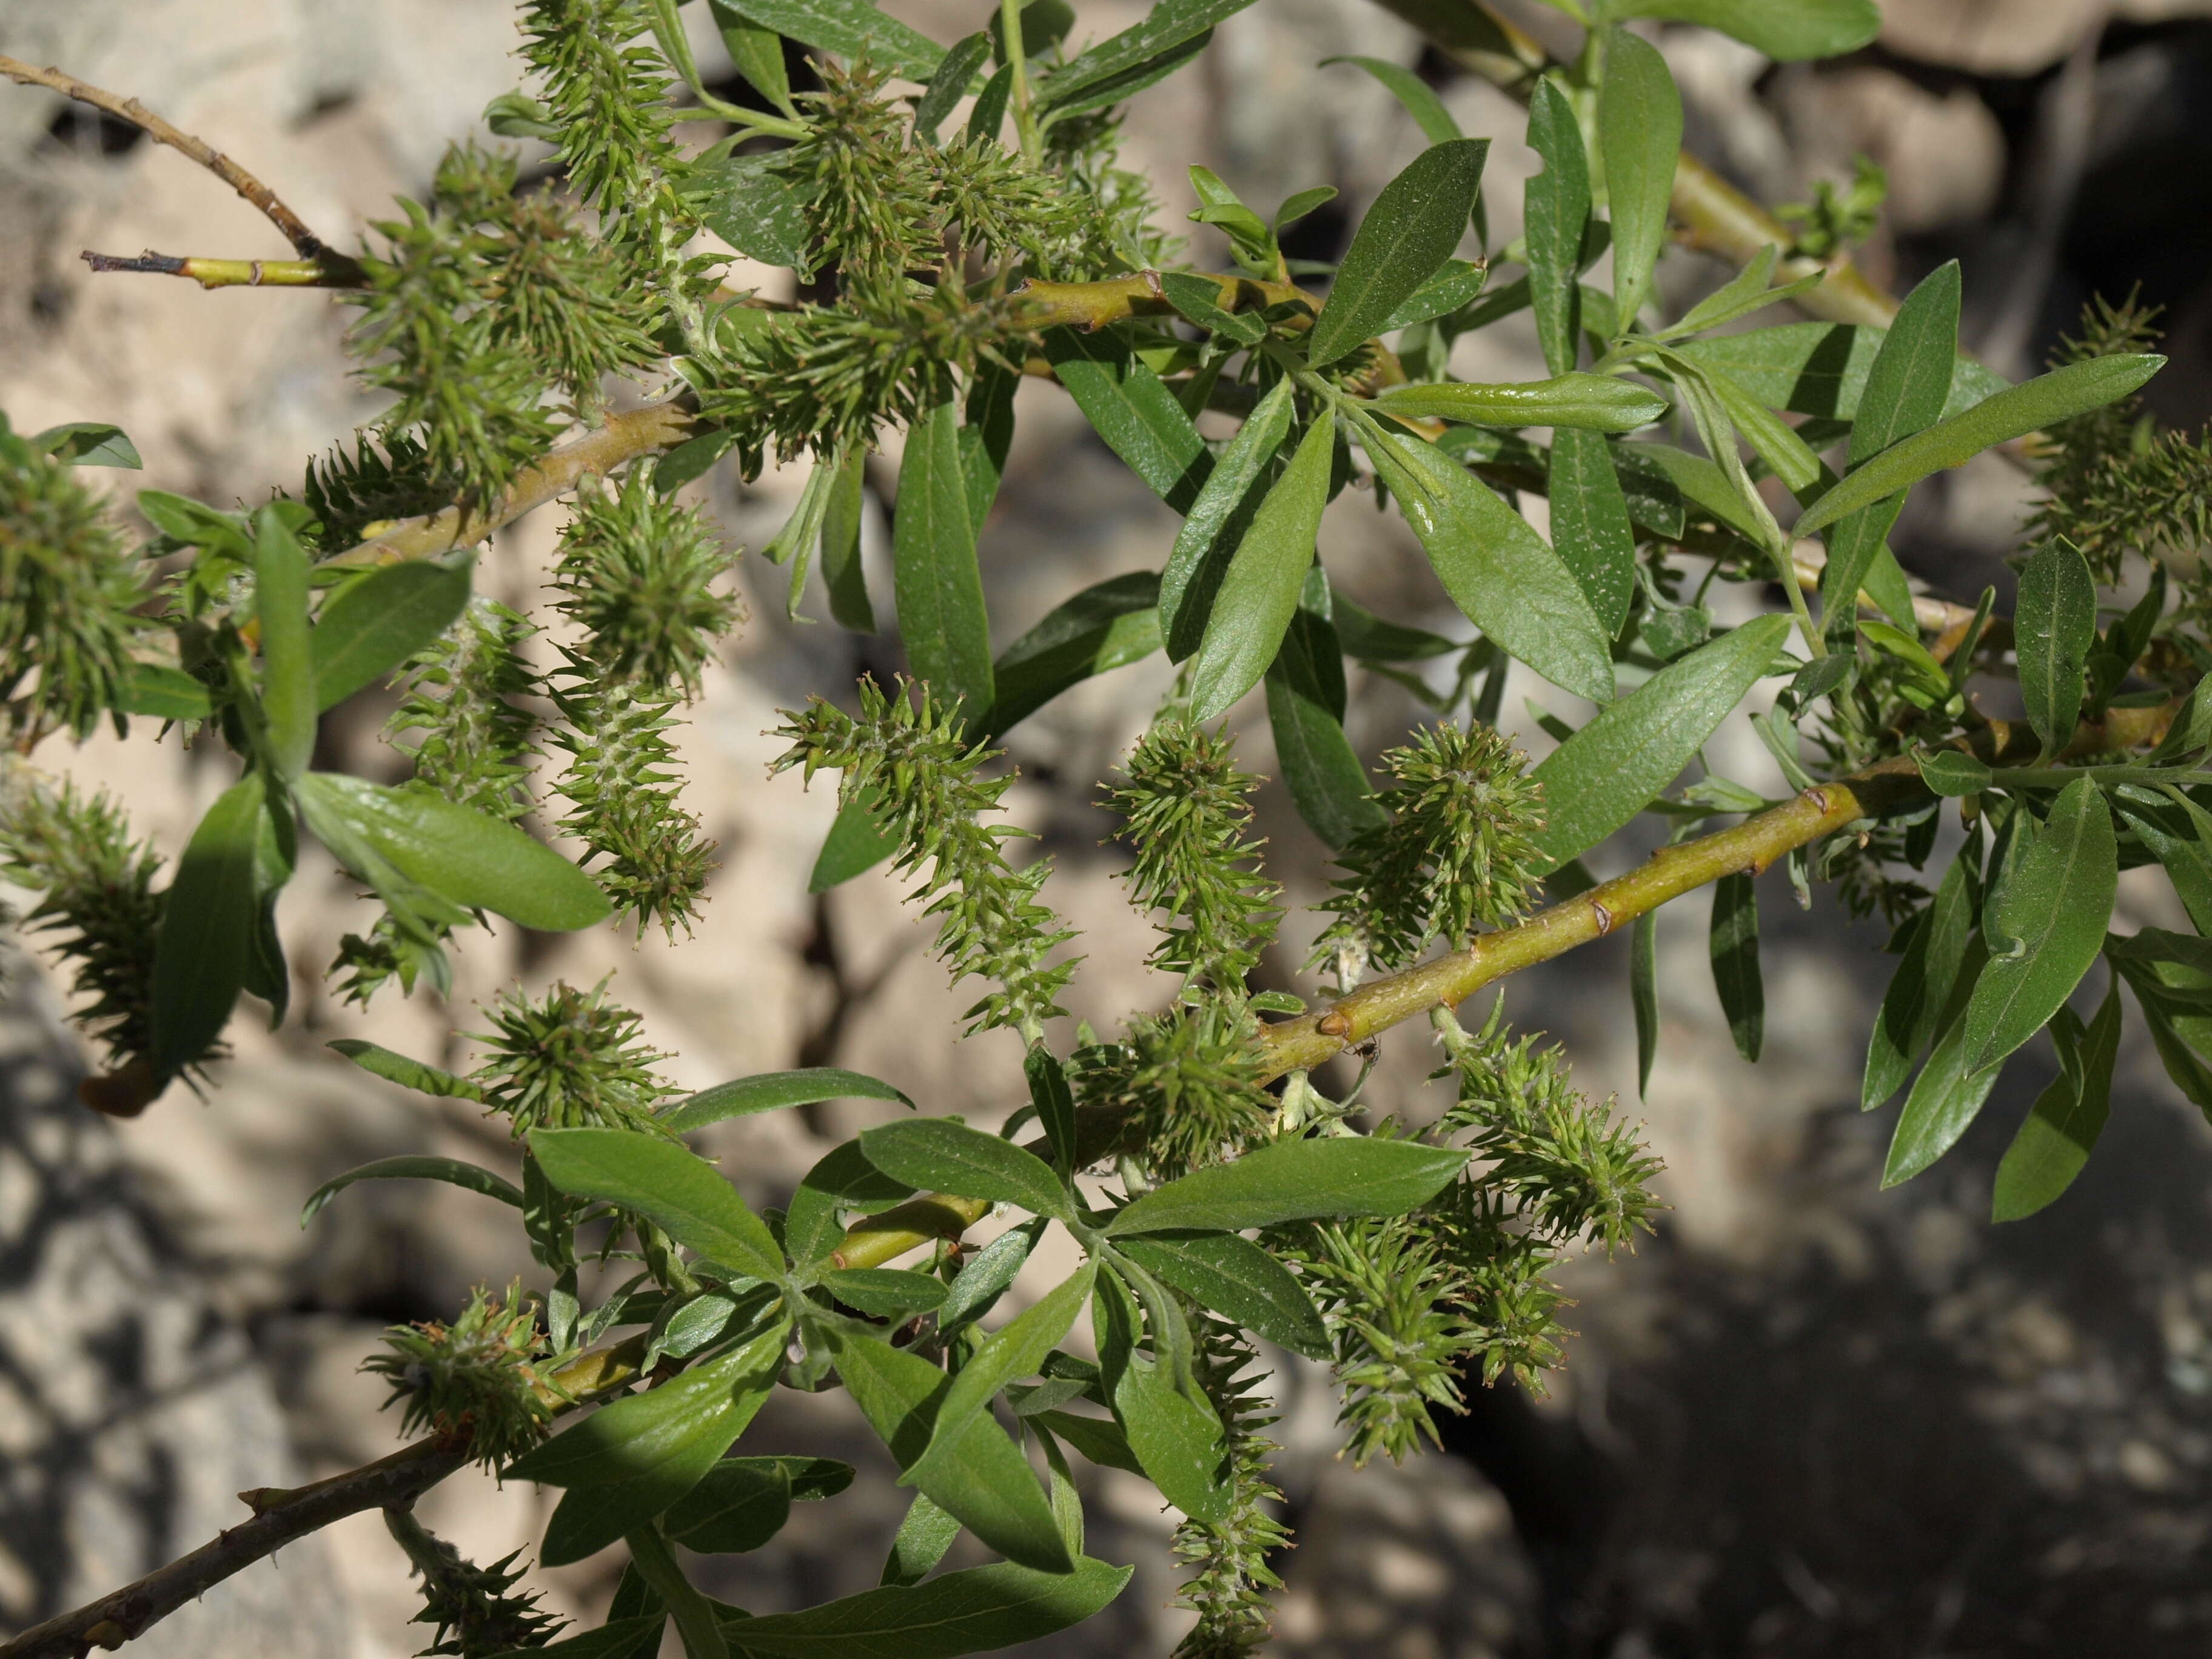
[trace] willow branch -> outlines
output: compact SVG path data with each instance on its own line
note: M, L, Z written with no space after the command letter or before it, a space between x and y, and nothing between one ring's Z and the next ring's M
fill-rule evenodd
M1497 980L1600 938L1667 902L1731 873L1760 874L1788 853L1851 825L1932 797L1911 758L1899 758L1813 788L1728 830L1654 853L1644 866L1508 928L1481 936L1470 946L1363 987L1322 1012L1268 1027L1260 1038L1267 1078L1315 1066L1435 1006L1452 1007ZM2064 752L2065 757L2140 746L2161 738L2179 705L2109 710L2104 721L2083 723ZM1992 720L1962 745L1987 762L2033 761L2040 741L2022 724Z
M1011 295L1021 327L1030 330L1066 325L1090 332L1112 323L1146 316L1170 318L1177 314L1165 296L1159 271L1149 270L1121 277L1080 283L1026 281ZM1229 312L1259 310L1288 301L1301 302L1312 314L1319 312L1321 301L1295 285L1231 274L1192 273L1216 284L1220 308ZM1293 319L1292 326L1310 325L1310 319Z
M335 568L372 566L434 557L455 548L473 544L530 511L574 489L586 475L605 475L624 463L672 447L694 434L696 416L686 396L680 396L609 416L603 426L554 451L522 472L496 501L478 509L455 505L433 514L392 521L361 543L323 562Z
M245 286L357 289L366 286L366 275L351 260L257 260L165 255L149 250L135 258L86 251L80 255L95 273L121 272L174 276L197 281L204 289Z
M471 1462L466 1437L426 1438L365 1466L295 1489L253 1489L239 1494L254 1514L191 1553L89 1604L24 1631L0 1648L0 1659L81 1659L89 1649L118 1650L184 1604L285 1546L349 1516L374 1508L405 1510L427 1491ZM646 1347L641 1334L580 1358L556 1372L540 1393L557 1415L636 1377Z
M21 84L42 87L100 110L139 129L158 143L176 149L222 179L277 228L303 260L317 265L333 276L349 275L349 286L365 280L357 263L325 243L270 188L242 167L198 137L183 131L144 108L136 99L125 100L52 68L42 69L0 53L0 74ZM156 269L125 260L106 268L122 270Z

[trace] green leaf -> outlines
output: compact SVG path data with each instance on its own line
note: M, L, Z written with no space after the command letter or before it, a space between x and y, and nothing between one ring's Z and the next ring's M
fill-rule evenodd
M1363 830L1388 823L1388 814L1373 798L1364 770L1344 732L1335 702L1342 695L1340 651L1334 638L1334 626L1302 608L1294 617L1265 681L1267 708L1280 770L1298 815L1326 845L1340 848ZM1316 652L1338 654L1339 678L1327 684Z
M1140 22L1087 49L1046 79L1036 95L1040 112L1060 109L1077 101L1076 94L1108 83L1120 83L1148 64L1210 31L1218 23L1243 9L1252 0L1160 0Z
M2172 947L2183 942L2160 930L2146 928L2130 938L2107 939L2108 954L2133 991L2164 1066L2178 1089L2212 1120L2212 1071L2205 1057L2212 1026L2203 1011L2204 993L2212 978L2200 966L2191 967Z
M1862 1109L1871 1109L1889 1099L1909 1075L1912 1066L1936 1036L1942 1012L1951 1001L1979 915L1976 860L1964 849L1947 870L1931 903L1917 920L1886 994L1871 1035L1862 1091Z
M960 1522L923 1493L917 1492L898 1528L879 1577L880 1585L905 1586L919 1583L942 1559L960 1532Z
M1881 603L1883 599L1875 590L1893 573L1899 581L1903 574L1888 552L1886 538L1905 505L1906 492L1901 490L1846 516L1832 527L1826 539L1829 556L1820 576L1820 590L1826 633L1840 651L1850 640L1857 622L1857 599L1863 592ZM1909 588L1900 617L1910 624Z
M296 787L300 805L311 830L348 863L349 846L363 844L404 877L466 908L490 910L526 927L553 932L574 931L605 920L612 911L604 895L587 875L514 825L423 789L386 788L337 774L315 773L301 777Z
M385 567L335 592L323 606L309 639L313 665L315 708L324 711L374 682L442 634L465 611L471 593L471 566L468 561L454 567L417 559Z
M1345 654L1359 661L1395 664L1425 659L1461 649L1460 643L1424 629L1409 627L1384 618L1333 588L1331 595L1331 621Z
M1285 377L1263 397L1218 459L1193 501L1159 582L1159 612L1170 658L1182 662L1197 649L1211 617L1223 575L1267 491L1267 467L1289 431L1293 414L1293 385Z
M1614 298L1620 329L1634 329L1664 238L1683 124L1681 100L1664 59L1654 46L1623 28L1614 28L1608 35L1604 76L1598 100L1597 121L1608 190L1614 261Z
M1960 465L1982 451L2114 401L2135 392L2163 366L2166 359L2152 354L2118 354L2067 365L2025 383L1997 392L1966 411L1891 446L1810 504L1795 528L1799 537L1809 534L1936 471Z
M792 97L781 40L775 30L748 23L727 0L709 0L710 14L732 62L744 79L784 115L797 119L799 112Z
M1162 294L1182 317L1196 325L1247 347L1257 344L1269 331L1265 318L1254 312L1233 313L1222 308L1222 290L1216 280L1188 273L1169 272L1159 275Z
M948 1119L936 1118L901 1121L865 1131L860 1137L863 1152L875 1167L896 1180L963 1196L1012 1203L1033 1213L1066 1221L1075 1217L1072 1200L1051 1166L1012 1142Z
M959 700L969 722L980 721L994 702L994 682L985 600L976 556L976 527L970 520L966 485L961 464L958 409L949 398L930 407L912 426L903 455L894 524L895 585L900 630L913 671L942 698Z
M1288 1221L1331 1216L1395 1216L1424 1202L1438 1192L1466 1165L1466 1152L1361 1136L1279 1141L1246 1154L1233 1163L1201 1169L1145 1194L1115 1213L1105 1230L1109 1237L1195 1231L1238 1231Z
M1370 417L1360 416L1360 435L1376 471L1422 543L1444 587L1462 611L1502 648L1560 687L1598 702L1611 702L1614 680L1607 633L1573 574L1530 525L1490 489L1432 446L1384 430Z
M1993 1066L2031 1037L2063 1003L2101 951L2116 893L2118 848L2111 816L2095 781L2081 776L2059 793L2045 826L1992 896L1991 960L1978 981L1964 1019L1966 1068L1976 1073Z
M313 749L316 733L315 672L309 640L307 561L301 545L278 514L266 508L256 514L255 572L256 616L259 625L261 713L265 720L268 762L274 773L289 782L306 770Z
M1043 1224L1038 1220L1008 1230L969 1258L949 1286L945 1304L939 1309L938 1324L940 1334L947 1334L988 1314L1019 1273Z
M912 1586L884 1586L799 1612L762 1615L724 1626L734 1655L759 1656L759 1659L947 1659L1042 1638L1085 1622L1115 1600L1135 1570L1082 1557L1061 1572L1042 1572L1006 1563L954 1571Z
M1671 349L1702 366L1727 372L1769 407L1821 417L1855 422L1872 364L1887 338L1887 330L1865 325L1808 322L1774 325L1737 334L1679 343ZM1957 416L2008 385L1971 357L1960 356L1954 359L1942 415Z
M1936 1162L1958 1141L1978 1114L1999 1073L1996 1066L1973 1071L1966 1066L1966 1027L1962 1005L1978 981L1988 957L1978 935L1971 942L1953 997L1944 1013L1942 1032L1925 1066L1913 1085L1893 1136L1881 1184L1886 1189L1913 1177Z
M699 1553L740 1553L759 1549L780 1532L787 1521L793 1496L788 1464L798 1460L768 1458L722 1458L693 1488L671 1507L662 1518L662 1528L669 1540Z
M775 1281L783 1274L783 1255L767 1227L714 1167L679 1144L621 1128L534 1129L527 1138L531 1150L550 1185L570 1196L604 1200L646 1216L664 1229L676 1242L704 1257L760 1279Z
M677 182L684 206L712 232L746 256L771 265L807 270L811 240L812 180L793 166L788 149L729 155L689 164Z
M303 1229L338 1192L360 1181L384 1179L418 1179L439 1181L497 1199L520 1209L525 1201L521 1192L503 1178L479 1166L453 1158L426 1155L401 1155L377 1160L356 1167L322 1184L307 1198L300 1222Z
M121 712L171 720L210 719L212 710L207 686L180 669L145 662L135 662L117 707Z
M1672 446L1644 442L1618 442L1613 447L1616 465L1625 473L1632 469L1664 479L1696 514L1685 513L1687 520L1707 516L1721 526L1758 545L1764 531L1749 514L1722 469L1707 457L1694 455Z
M1821 281L1821 273L1779 287L1769 286L1778 256L1777 247L1770 244L1762 246L1735 277L1692 307L1675 322L1654 331L1654 338L1673 340L1719 326L1807 290Z
M1635 588L1635 541L1626 497L1613 464L1611 447L1598 433L1562 427L1555 430L1549 459L1548 480L1552 541L1556 551L1577 579L1602 625L1612 635L1620 634Z
M1069 1083L1060 1062L1041 1041L1030 1043L1024 1053L1024 1069L1030 1098L1059 1169L1063 1175L1076 1167L1079 1141L1075 1110Z
M1264 1339L1310 1358L1327 1359L1331 1354L1326 1328L1298 1280L1265 1249L1232 1232L1133 1236L1118 1240L1115 1248L1172 1286Z
M1530 98L1527 141L1545 163L1544 171L1529 180L1523 194L1528 291L1545 362L1557 375L1576 368L1579 327L1581 251L1589 222L1591 198L1588 161L1580 126L1567 99L1549 78L1539 80ZM1491 303L1504 300L1503 291Z
M1261 501L1221 578L1191 670L1191 719L1200 723L1216 720L1257 684L1275 657L1297 605L1306 571L1313 563L1320 519L1328 501L1334 441L1334 423L1322 416L1312 422L1286 470Z
M1119 1468L1141 1476L1145 1473L1118 1422L1075 1415L1060 1410L1048 1409L1036 1413L1034 1419L1059 1439L1075 1448L1086 1460L1100 1467Z
M1875 0L1616 0L1607 14L1616 18L1643 17L1704 25L1739 39L1769 58L1785 62L1839 56L1870 44L1879 31L1881 17Z
M1007 1384L1036 1374L1088 1303L1097 1272L1096 1261L1086 1259L1078 1271L977 1346L957 1372L937 1410L928 1448L902 1475L902 1484L921 1486L955 1456L969 1425L983 1416L990 1402Z
M1601 842L1640 812L1687 766L1711 733L1767 672L1790 629L1788 618L1777 615L1759 617L1667 665L1632 694L1600 713L1535 768L1533 775L1543 786L1547 823L1534 839L1553 869Z
M1937 796L1951 799L1976 795L1991 787L1993 776L1989 767L1976 757L1955 749L1917 751L1913 757L1923 781Z
M996 699L980 735L995 738L1077 684L1147 658L1162 647L1162 626L1157 603L1160 580L1148 570L1109 578L1080 592L1054 609L1002 653L993 668Z
M1102 1379L1127 1445L1144 1474L1167 1500L1194 1520L1217 1524L1228 1518L1231 1492L1220 1474L1227 1449L1220 1420L1203 1395L1176 1388L1167 1364L1137 1352L1138 1318L1134 1300L1116 1275L1111 1272L1099 1274L1093 1304L1093 1324L1102 1362ZM1154 1330L1155 1350L1164 1346L1158 1331Z
M1486 286L1490 271L1486 262L1474 262L1449 258L1439 270L1390 313L1379 330L1386 334L1457 312L1472 302Z
M1632 927L1630 987L1637 1038L1639 1097L1648 1097L1649 1079L1657 1049L1660 1020L1656 984L1656 911L1648 911L1637 918Z
M1668 413L1668 404L1647 387L1607 375L1569 371L1546 380L1516 384L1444 383L1395 387L1373 400L1376 411L1395 416L1436 417L1473 424L1502 428L1545 426L1613 433L1628 432L1654 423Z
M927 85L945 53L935 41L878 9L866 0L718 0L717 13L732 13L758 27L848 58L865 57L916 83Z
M200 1060L218 1039L247 977L249 956L258 912L255 854L267 805L264 778L253 771L220 795L194 830L164 899L151 975L151 1033L154 1066L164 1080Z
M2111 801L2142 844L2157 859L2199 933L2212 936L2212 815L2178 788L2168 787L2167 793L2182 818L2177 825L2172 813L2149 809L2122 793Z
M915 1187L885 1176L867 1161L856 1139L836 1147L817 1162L804 1178L788 1206L783 1229L787 1254L796 1267L805 1270L823 1261L842 1239L842 1212L848 1210L873 1214L910 1197Z
M1749 873L1737 872L1722 877L1715 884L1710 934L1710 954L1716 987L1737 1051L1747 1061L1757 1062L1763 1042L1764 994L1759 959L1757 903L1754 880Z
M1085 334L1063 327L1047 330L1042 338L1055 375L1101 438L1158 495L1179 514L1188 514L1212 465L1204 442L1188 412L1152 371L1136 358L1127 340L1115 330Z
M1392 313L1435 273L1466 234L1480 185L1489 141L1456 138L1434 144L1390 181L1377 196L1346 251L1307 342L1309 362L1316 368L1346 356L1376 333Z
M2046 759L2070 742L2081 710L2087 657L2096 639L2096 591L2087 563L2069 542L2054 538L2039 548L2021 569L2014 627L2019 683L2030 724L2041 739L2041 757Z
M476 1082L394 1052L376 1044L356 1039L338 1039L325 1045L373 1074L434 1097L454 1097L479 1102L483 1098L483 1090Z
M864 515L865 450L857 447L842 458L824 506L820 547L823 579L834 621L850 630L873 635L878 625L867 591L862 562L861 532Z
M898 850L898 841L884 832L878 822L881 799L872 785L862 791L857 799L840 808L810 874L808 891L812 894L823 893L884 861Z
M1413 70L1386 60L1367 56L1341 55L1322 59L1320 67L1346 63L1359 67L1378 81L1400 100L1431 144L1445 143L1463 136L1437 93Z
M1211 29L1190 37L1120 73L1095 81L1081 89L1054 95L1042 118L1048 125L1076 116L1105 109L1163 80L1195 58L1211 40ZM1053 92L1049 77L1042 91Z
M779 1322L734 1350L643 1394L617 1401L526 1454L502 1471L504 1480L525 1480L568 1489L548 1526L538 1555L542 1565L559 1565L582 1559L653 1519L689 1492L712 1470L765 1401L782 1364L787 1327Z
M1073 1565L1039 1481L1014 1442L988 1413L977 1413L933 1466L920 1489L990 1547L1016 1562L1046 1572L1066 1573ZM840 1373L854 1401L903 1470L914 1466L929 1443L938 1408L952 1387L952 1379L921 1356L848 1331L835 1339Z
M979 31L963 38L950 47L915 106L914 132L923 140L935 143L940 128L961 97L967 93L975 76L993 57L993 36L989 31Z
M739 1079L697 1092L664 1109L660 1116L666 1127L682 1134L732 1117L837 1099L859 1098L895 1101L912 1108L915 1103L901 1091L869 1075L836 1067L812 1067Z
M1925 429L1942 419L1949 395L1953 366L1958 360L1957 340L1961 281L1959 263L1953 259L1923 278L1902 303L1871 363L1853 421L1847 453L1850 465L1856 468L1898 441Z
M28 437L30 447L68 465L141 469L143 463L134 445L122 429L107 422L80 422L52 426Z
M833 1269L821 1273L816 1282L844 1304L874 1318L896 1318L935 1310L945 1301L947 1286L928 1273L901 1269L870 1268L866 1269Z
M2047 1206L2068 1188L2087 1162L2108 1116L2121 1024L2118 975L2077 1045L2067 1027L2074 1021L2069 1010L2054 1017L2051 1030L2065 1063L2069 1045L2076 1050L2058 1077L2039 1097L1997 1167L1990 1218L1994 1223L2021 1219Z

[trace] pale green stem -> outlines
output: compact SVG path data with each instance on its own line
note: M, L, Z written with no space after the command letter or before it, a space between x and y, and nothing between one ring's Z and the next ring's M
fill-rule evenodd
M1021 0L1000 0L1000 26L1011 73L1010 97L1021 154L1032 166L1041 165L1042 158L1042 140L1032 106L1021 20Z

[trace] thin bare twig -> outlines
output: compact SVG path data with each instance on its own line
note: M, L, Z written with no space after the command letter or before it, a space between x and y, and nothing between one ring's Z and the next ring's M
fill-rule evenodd
M136 99L126 100L52 68L42 69L0 53L0 75L22 84L42 87L100 110L138 128L158 143L169 146L216 175L266 217L286 238L301 258L323 270L330 277L350 279L317 285L353 286L366 279L356 262L327 245L267 185L242 167L202 140L182 131L144 108ZM190 274L164 265L124 260L102 266L100 255L86 254L94 269L161 270L165 274ZM167 256L148 254L146 260L163 260Z

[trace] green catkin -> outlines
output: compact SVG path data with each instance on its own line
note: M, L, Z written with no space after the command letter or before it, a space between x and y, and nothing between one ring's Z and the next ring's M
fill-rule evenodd
M1278 1449L1262 1432L1276 1420L1271 1402L1259 1391L1267 1376L1251 1375L1257 1356L1239 1331L1226 1322L1200 1312L1193 1319L1193 1376L1223 1424L1227 1449L1224 1473L1230 1491L1227 1518L1216 1524L1186 1519L1176 1528L1172 1547L1188 1573L1174 1604L1198 1613L1198 1622L1175 1650L1175 1659L1240 1659L1262 1647L1268 1638L1272 1611L1267 1593L1281 1586L1268 1559L1290 1546L1291 1532L1274 1512L1282 1495L1268 1477L1270 1455Z
M362 1370L385 1378L392 1389L385 1404L402 1407L402 1431L465 1438L471 1460L489 1470L512 1460L543 1440L553 1415L535 1363L546 1352L544 1336L518 1281L501 1302L478 1286L463 1314L450 1325L435 1322L394 1327L386 1332L386 1351L364 1361Z
M675 1092L655 1067L665 1055L638 1041L643 1024L639 1014L609 999L605 981L586 991L558 982L535 1001L519 991L506 994L488 1011L494 1029L475 1035L486 1057L471 1077L483 1089L488 1109L507 1117L517 1140L538 1128L610 1127L665 1133L653 1115L658 1103Z
M410 1511L387 1508L383 1511L387 1528L408 1557L412 1574L420 1579L424 1607L412 1622L434 1626L432 1645L422 1650L423 1656L453 1656L454 1659L484 1659L546 1645L566 1626L564 1621L539 1609L539 1593L516 1590L525 1571L514 1565L520 1549L483 1568L465 1559L454 1547L428 1532Z

